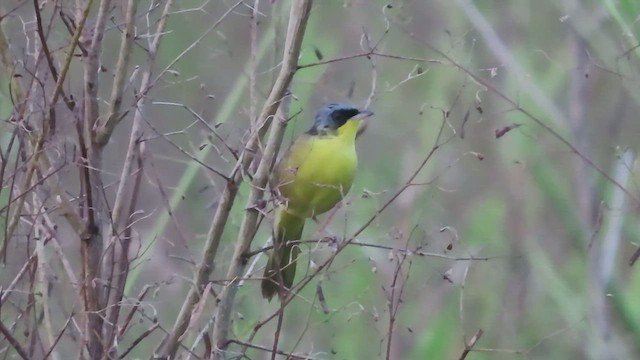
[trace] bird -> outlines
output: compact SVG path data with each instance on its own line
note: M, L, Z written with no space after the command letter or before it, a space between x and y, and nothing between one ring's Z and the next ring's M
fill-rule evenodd
M356 137L363 121L374 114L371 111L360 109L348 104L333 103L323 106L316 114L311 128L294 140L274 168L270 181L270 185L280 201L275 210L275 216L272 236L273 246L261 283L262 296L270 301L275 294L282 298L292 286L295 276L297 257L300 251L298 246L286 243L291 241L300 240L306 219L313 218L328 211L341 201L351 188L356 171L358 161L355 144Z

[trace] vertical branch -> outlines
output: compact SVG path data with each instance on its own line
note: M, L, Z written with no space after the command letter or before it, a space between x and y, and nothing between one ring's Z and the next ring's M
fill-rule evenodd
M254 2L251 16L250 29L250 41L251 45L250 49L249 70L249 82L250 104L250 121L252 128L255 128L257 119L257 87L256 83L257 67L257 42L258 32L259 0L254 0Z
M13 76L15 73L15 68L14 64L11 60L9 52L9 44L1 25L2 23L2 19L0 19L0 62L4 71L5 75L9 81L10 87L15 95L15 99L18 104L22 103L24 99L24 95L21 86L20 86L17 78Z
M600 264L600 270L599 279L604 289L611 285L617 261L616 260L622 239L622 222L624 218L617 212L625 210L626 199L621 190L614 189L611 198L611 210L607 219L605 219L605 232L603 236L602 251L597 252L601 255ZM622 153L614 167L613 176L620 184L627 185L632 175L631 169L635 161L636 157L633 150L627 150Z
M626 199L623 192L617 188L613 188L609 203L609 209L604 218L603 225L602 242L598 250L593 252L593 258L592 263L594 295L592 299L594 330L598 336L596 337L599 341L595 343L598 356L607 353L607 349L611 347L613 337L611 333L614 330L611 323L611 316L608 297L615 280L614 276L622 238L622 229L624 217L622 213L625 209ZM624 186L627 185L632 174L630 168L634 165L635 155L632 150L626 150L619 157L618 161L614 162L613 177L616 181Z
M17 227L19 223L25 203L26 198L25 194L32 188L32 180L37 168L38 160L43 150L45 134L44 129L32 145L33 149L31 156L27 165L27 168L24 180L15 207L13 214L10 218L2 248L0 250L0 256L5 264L6 262L6 257L8 249L8 243Z
M104 30L111 0L101 0L97 16L90 47L86 60L84 71L85 93L85 110L84 117L85 125L86 141L89 145L93 140L93 127L98 118L99 113L98 98L98 74L100 66L100 56L102 49L102 42L104 35Z
M129 271L129 256L128 256L132 235L132 226L127 224L123 232L123 236L113 235L114 242L112 246L121 245L118 249L117 258L113 260L113 276L110 287L112 290L111 296L108 300L108 309L107 322L108 326L105 330L105 338L109 344L113 343L115 339L118 320L120 313L121 307L120 303L123 297L125 285ZM131 193L127 218L131 219L135 211L136 206L143 174L143 166L142 151L139 146L135 148L136 153L135 158L136 166L134 183ZM109 355L111 356L115 355L116 347L112 347L111 351L115 351ZM121 240L115 243L118 238Z
M60 96L63 92L63 85L69 70L74 53L89 15L93 0L89 0L84 8L80 7L78 9L79 22L74 34L66 57L61 71L58 77L52 94L49 99L49 111L45 112L42 129L37 136L33 135L32 154L32 158L28 163L24 184L30 184L35 171L39 158L43 152L44 143L50 123L54 114L53 110ZM2 248L0 251L0 256L4 258L9 240L12 236L18 224L25 197L23 196L18 199L14 215L10 218ZM0 28L0 59L5 67L13 74L13 65L9 59L8 48L8 43L4 34ZM19 103L23 100L24 95L15 77L11 76L12 87L17 93ZM24 111L25 107L23 106L20 111ZM22 190L28 190L27 186Z
M81 240L81 247L83 274L84 304L87 317L88 350L91 358L98 359L102 358L103 351L102 334L103 319L100 312L103 308L103 299L101 299L100 266L100 261L103 249L102 226L106 222L102 220L105 215L102 181L100 172L102 168L102 150L94 144L93 128L99 116L98 95L98 78L99 64L103 38L110 0L101 0L99 7L90 47L85 61L84 74L84 116L83 123L85 148L83 151L86 163L83 172L86 190L87 228L89 233Z
M116 323L120 310L119 303L123 295L129 262L127 256L130 239L127 235L129 227L126 223L122 224L122 214L125 208L125 204L129 201L129 216L132 212L141 179L142 171L140 141L143 135L142 125L147 94L152 86L151 78L155 64L161 37L164 32L170 10L173 5L173 0L166 2L162 15L149 44L147 63L142 78L126 155L117 191L112 214L112 232L108 246L113 249L113 260L104 264L107 272L114 273L110 288L116 290L107 297L109 308L108 315L109 325L106 330L105 339L112 341L115 336ZM122 52L131 52L132 35L136 9L136 0L129 0L126 17L127 29L123 35L121 47L116 73L116 77L121 76L121 81L115 81L112 93L111 104L107 121L97 134L97 142L103 146L107 144L112 133L116 126L122 118L119 112L126 68L130 55ZM134 187L132 196L128 196L129 180L133 173L133 164L137 164ZM126 229L124 237L120 237L122 226ZM118 247L118 256L114 251ZM117 262L115 256L119 257Z
M387 335L386 354L385 359L392 359L391 355L393 335L398 312L400 307L403 302L402 296L409 276L409 270L411 266L411 260L409 260L408 268L404 277L402 273L404 264L408 257L407 253L410 236L409 236L402 252L393 254L396 262L396 264L389 292L387 294L387 302L389 313L389 320L387 330ZM402 283L398 283L401 277Z
M283 62L280 72L256 122L257 129L254 128L252 133L224 189L207 235L203 257L196 269L194 279L194 285L190 290L171 331L158 350L158 354L162 357L174 357L178 347L179 340L187 329L194 306L198 303L203 286L208 280L221 238L232 206L234 202L243 173L250 165L258 148L258 145L268 128L272 117L275 113L295 72L303 33L311 6L311 0L303 0L295 3L292 7L287 41L285 46Z
M128 150L119 183L111 215L111 237L105 248L107 252L102 270L105 275L108 286L104 295L106 312L105 338L107 344L111 344L113 340L118 316L120 309L119 303L122 296L119 285L127 275L122 272L127 265L118 262L116 258L122 258L122 254L117 254L118 251L123 252L125 247L128 248L129 238L122 238L117 235L121 233L120 226L121 216L124 206L124 196L132 160ZM128 65L131 57L136 9L137 11L136 1L129 0L126 11L125 20L125 30L122 34L120 48L117 61L109 106L105 122L109 123L116 118L122 119L125 115L120 115L123 88ZM96 146L103 147L107 144L113 129L108 132L106 137L98 123L95 130L95 140ZM131 203L135 203L135 199L131 199ZM110 347L109 352L115 350Z
M34 222L36 233L42 233L36 239L35 243L38 263L37 269L38 275L38 287L41 299L39 301L42 307L43 321L44 326L47 337L48 343L45 343L47 348L53 349L54 344L56 343L52 324L49 293L49 279L52 275L48 270L46 255L44 247L44 235L37 224L38 218L34 216ZM57 352L51 352L52 356L54 360L58 359Z
M137 9L137 0L129 0L127 6L125 18L125 30L122 35L120 48L114 76L114 82L111 93L109 107L104 125L96 130L96 143L101 146L105 146L109 139L113 130L123 117L120 113L124 83L126 79L128 66L131 58L134 35L134 28ZM149 53L155 52L150 48ZM156 34L156 38L160 37Z
M589 86L583 72L588 65L588 60L585 41L573 28L569 38L572 55L576 69L571 72L571 78L569 86L569 95L568 114L569 126L572 131L575 141L576 148L587 155L591 156L589 140L585 124L587 117L586 112ZM573 182L578 204L578 212L585 229L594 227L590 224L592 217L592 196L588 164L576 159L572 182Z
M47 41L47 37L44 30L41 11L40 7L37 0L33 0L33 6L36 19L37 34L41 44L43 54L53 80L57 82L59 77L58 72L53 62L53 57L50 51ZM74 103L62 92L63 99L69 110L73 111L75 107Z
M213 341L216 351L214 358L218 358L222 356L221 350L225 349L233 305L238 286L236 279L240 278L246 265L245 255L249 248L255 232L260 213L256 205L263 195L264 189L267 184L272 162L281 143L286 125L286 116L281 116L273 125L265 150L253 180L251 190L247 201L246 212L241 225L233 256L226 278L230 281L224 288L217 308L213 334ZM273 106L276 110L282 100L285 90L289 85L296 70L301 44L303 39L311 8L311 1L301 1L292 3L287 34L284 51L282 68L259 120L263 121L272 114L264 112Z

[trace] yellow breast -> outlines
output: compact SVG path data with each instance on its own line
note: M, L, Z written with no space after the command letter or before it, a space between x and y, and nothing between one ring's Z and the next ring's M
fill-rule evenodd
M281 194L285 198L287 211L302 217L309 217L323 213L331 209L341 200L351 187L357 166L357 156L355 148L355 135L359 122L348 123L341 127L336 135L313 136L309 135L302 136L292 145L276 168L277 186Z

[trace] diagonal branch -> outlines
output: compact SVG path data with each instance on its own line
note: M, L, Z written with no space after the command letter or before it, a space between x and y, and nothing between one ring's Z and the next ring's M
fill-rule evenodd
M246 212L240 230L229 269L226 278L232 281L223 289L216 313L216 319L214 324L213 339L215 350L214 358L219 358L222 354L220 350L224 350L230 322L234 298L238 288L238 283L234 280L241 277L246 265L245 253L249 250L260 216L260 212L255 205L262 198L268 179L272 163L276 156L283 137L286 126L286 115L281 114L273 126L264 152L253 180L250 194L247 201ZM297 63L300 50L311 8L312 1L300 1L292 5L284 51L282 68L262 112L258 123L264 121L276 111L297 69Z
M24 360L28 360L31 358L21 344L13 335L14 331L13 331L8 328L0 320L0 333L2 333L7 340L10 345L14 348L20 357Z
M158 351L160 357L174 357L177 350L180 339L186 331L190 321L192 311L200 299L200 292L209 278L220 241L238 190L239 185L243 179L242 175L252 162L260 141L266 132L273 116L283 98L297 68L297 62L300 48L311 6L311 0L298 1L292 6L287 40L285 46L283 63L279 74L264 106L256 122L258 129L254 129L240 157L226 185L215 213L206 240L203 257L197 267L194 282L195 286L191 288L177 318L172 330ZM225 331L216 333L226 338L226 328L220 322L217 328ZM233 299L227 294L227 301ZM228 311L231 306L227 306ZM217 324L220 319L216 319Z
M43 25L42 16L40 8L38 4L38 0L33 0L33 5L36 18L37 34L40 40L44 56L54 81L58 81L59 76L56 68L53 62L53 57L49 49ZM74 111L75 105L71 99L69 98L62 92L63 101L66 104L70 111Z
M110 344L115 336L117 318L120 311L119 303L123 295L128 265L127 253L130 240L128 236L121 237L121 227L129 228L128 224L123 224L123 215L127 202L129 202L129 215L133 212L132 207L135 203L142 174L140 140L143 136L143 119L144 111L147 100L146 95L152 86L150 81L155 64L161 38L165 28L173 0L166 3L148 50L148 61L142 77L140 92L136 108L127 151L121 173L111 218L112 230L108 246L111 250L109 255L110 260L105 262L105 273L115 275L114 284L108 288L115 289L113 294L108 292L105 297L108 302L108 314L109 324L106 330L106 338ZM123 35L121 49L116 76L122 76L120 84L114 83L111 107L109 111L109 117L105 126L106 130L98 132L96 140L100 147L106 145L113 129L118 124L108 125L110 120L121 117L119 114L125 70L129 55L121 53L131 51L131 33L127 36L127 31L132 32L133 25L135 18L136 0L130 0L127 9L127 29ZM134 188L132 192L128 192L129 183L134 172L133 165L138 163L134 183ZM116 247L119 252L119 260L117 260Z
M433 146L407 180L404 185L397 190L364 224L353 233L350 237L339 244L331 258L324 262L316 265L318 266L295 286L290 292L288 296L281 300L281 308L286 306L296 297L296 292L308 285L312 280L331 264L334 258L348 246L356 241L356 238L363 232L402 194L411 187L415 180L435 154L439 149L453 139L453 135L442 140L445 125L448 120L444 116ZM254 331L251 335L253 338L258 328L280 314L279 310L262 321L258 326L254 327Z

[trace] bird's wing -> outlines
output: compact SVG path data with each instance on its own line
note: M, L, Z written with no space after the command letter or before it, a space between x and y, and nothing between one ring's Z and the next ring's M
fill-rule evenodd
M279 188L283 185L292 182L295 178L296 172L306 159L311 149L313 140L312 137L306 134L303 134L291 144L275 167L273 173L270 186L274 189Z

